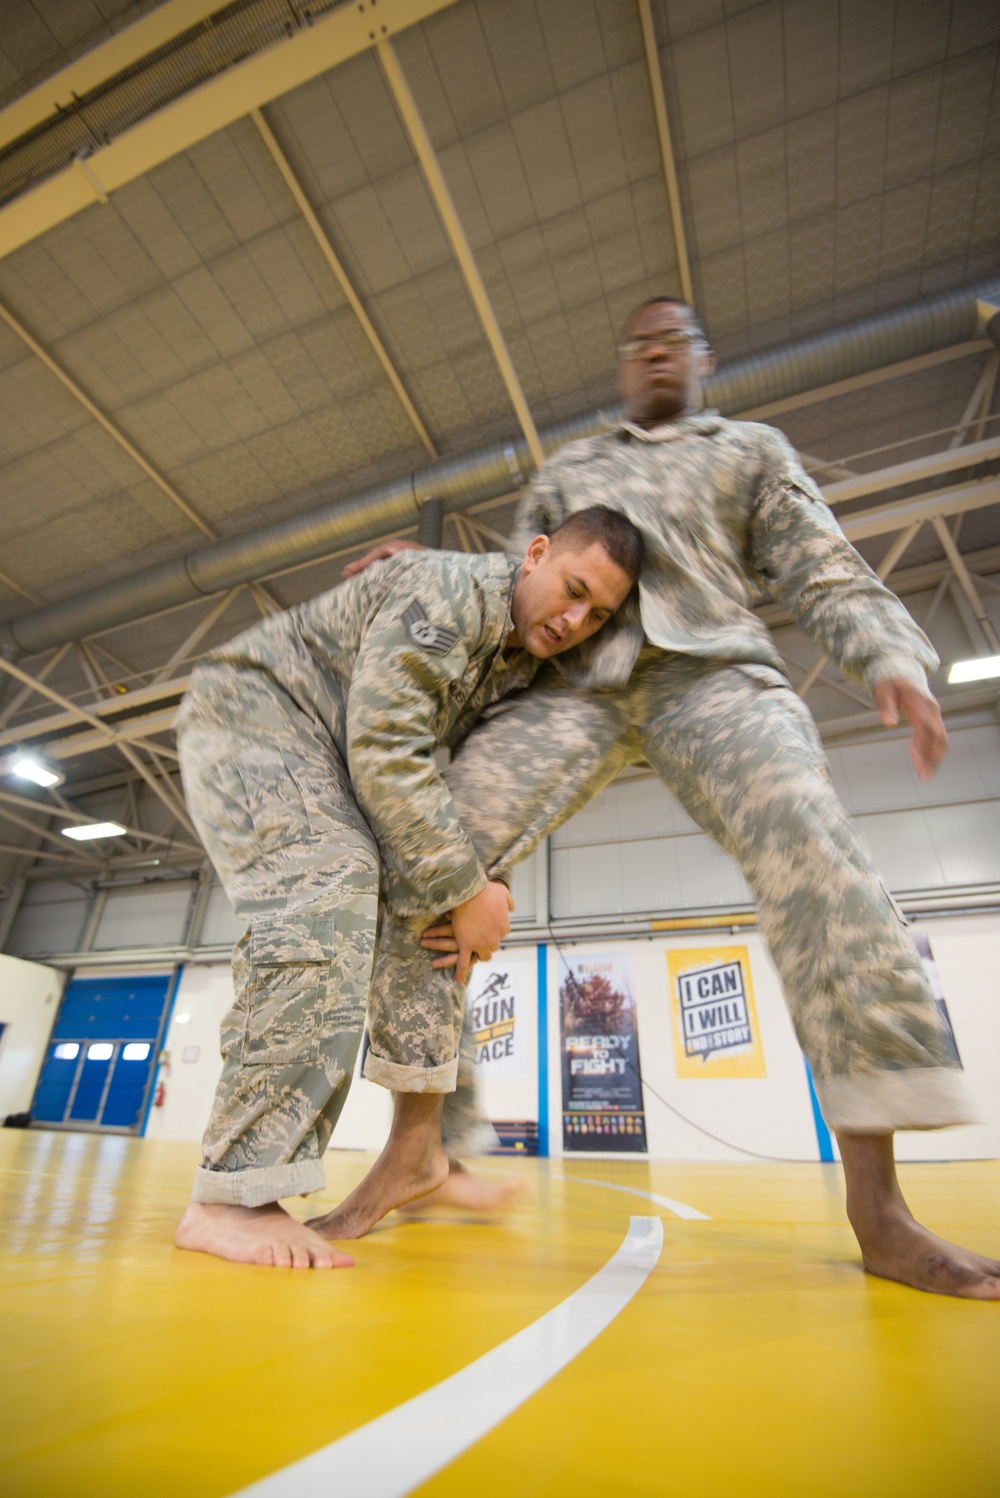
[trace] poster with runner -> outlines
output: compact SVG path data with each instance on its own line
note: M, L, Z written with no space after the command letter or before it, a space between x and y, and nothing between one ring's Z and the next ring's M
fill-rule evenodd
M535 1023L536 985L536 959L533 952L529 955L507 955L501 952L487 962L474 965L467 992L467 1011L475 1047L476 1059L487 1077L503 1076L525 1079L534 1063L534 1044L528 1032Z
M560 1000L563 1103L563 1144L565 1150L645 1152L647 1147L640 1066L632 959L628 954L578 954L560 960Z
M765 1077L766 1073L760 1029L755 1006L748 950L747 946L670 949L666 954L674 1039L676 1075L681 1078Z

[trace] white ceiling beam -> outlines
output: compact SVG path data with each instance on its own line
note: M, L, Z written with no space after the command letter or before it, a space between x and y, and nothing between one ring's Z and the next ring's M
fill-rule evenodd
M436 459L439 454L422 421L397 370L368 315L327 233L307 197L293 169L262 112L256 109L251 111L251 117L322 254L393 388L407 416L428 454Z
M170 813L197 838L196 831L186 812L180 812L171 802L132 748L127 735L116 728L101 723L100 719L87 710L78 707L47 685L31 677L14 664L0 657L0 669L25 684L33 685L37 691L68 711L78 713L83 720L106 737L108 743L114 746L147 783L159 799L163 801Z
M34 683L30 686L23 686L6 705L0 713L0 730L19 711L21 707L35 692ZM39 669L37 673L37 680L44 680L63 659L72 646L67 642L55 650L50 657Z
M995 705L996 696L995 685L987 682L983 688L972 688L956 691L942 691L939 697L939 703L946 720L953 714ZM854 733L870 728L878 731L881 738L884 733L877 710L873 708L866 712L834 719L816 720L816 725L823 739ZM898 732L902 738L910 731L905 724Z
M59 817L66 821L79 824L92 823L95 819L93 814L81 811L70 803L62 802L57 806L4 791L0 795L0 804L17 806L43 813L48 818ZM141 829L126 826L126 835L166 846L173 846L177 840L151 833Z
M67 857L83 858L82 852L78 852L63 841L61 834L53 833L36 823L15 813L8 808L5 797L0 797L0 819L11 822L32 834L59 847ZM35 853L33 849L23 849L26 855ZM60 814L49 808L49 816Z
M0 316L28 349L39 359L72 396L105 431L188 520L208 538L217 539L214 531L146 459L107 415L100 409L42 345L33 337L4 304L0 302Z
M955 449L950 449L824 486L822 492L827 504L834 506L856 498L888 489L907 485L963 467L970 467L1000 458L1000 436Z
M378 41L377 51L384 73L425 176L428 186L517 415L535 465L539 468L544 460L544 451L507 347L429 136L394 49L388 40Z
M89 711L69 703L68 711L0 732L0 748L42 734L58 733L79 723L139 707L174 696L180 696L190 686L190 673L184 676L138 688L131 692L120 694L92 705ZM42 688L42 674L30 679L25 672L22 678L30 682L29 691L47 695ZM128 723L117 727L130 727Z
M931 522L954 572L960 587L971 607L977 622L992 652L1000 653L1000 638L988 615L969 572L950 532L941 516L934 516Z
M685 235L675 159L672 145L653 17L649 0L637 0L662 168L663 170L681 294L686 302L693 305L693 286Z
M171 730L177 713L177 707L173 706L156 713L145 715L113 729L104 724L99 728L92 727L83 732L40 744L47 760L62 761L119 744L140 743ZM157 745L157 751L167 753L163 745ZM3 773L4 761L0 761L0 773Z
M995 351L987 361L955 431L949 443L949 448L954 449L963 445L971 428L975 425L977 429L976 440L981 440L983 427L989 414L1000 356Z
M897 532L914 524L988 507L1000 503L1000 479L981 480L954 488L941 490L845 516L840 523L845 535L854 543L873 536Z
M749 420L766 420L781 414L859 391L880 383L918 373L941 364L991 351L994 345L987 339L975 339L940 349L825 385L781 399L734 413L734 419Z
M232 588L218 599L172 654L164 666L155 673L150 682L150 686L157 686L169 680L172 671L182 662L186 661L191 653L222 615L239 592L239 588ZM122 699L122 695L117 698L120 706Z
M235 65L156 112L93 153L86 159L86 171L78 162L26 192L0 210L0 258L7 255L88 206L105 201L116 190L257 109L394 34L452 5L452 0L361 0L341 6L291 37Z

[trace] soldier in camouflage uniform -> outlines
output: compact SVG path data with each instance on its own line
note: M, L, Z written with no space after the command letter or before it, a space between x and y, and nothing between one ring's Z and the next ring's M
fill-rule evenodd
M621 610L607 630L542 672L531 689L473 732L447 770L448 785L485 867L500 876L630 763L648 761L699 825L740 862L781 977L797 1036L811 1064L824 1113L839 1139L848 1190L848 1211L870 1271L930 1290L990 1298L1000 1295L1000 1264L945 1244L914 1223L899 1192L892 1161L892 1132L975 1121L965 1078L900 913L833 791L815 725L790 685L767 628L750 606L765 588L850 678L871 690L886 725L911 721L911 755L921 776L930 775L946 751L944 726L925 679L938 660L926 638L849 543L780 432L701 410L701 380L713 365L692 309L666 297L643 305L630 320L619 355L625 416L600 434L566 446L537 474L519 510L518 534L548 527L596 498L620 507L642 531L646 555L637 611ZM380 966L374 986L392 989L410 970ZM382 937L385 953L405 947L405 932L389 924ZM445 925L428 934L425 947L447 953L450 932Z
M484 708L532 681L539 661L586 639L622 604L638 573L642 548L636 531L620 513L597 508L571 520L554 538L535 537L522 558L439 553L397 556L339 588L252 628L199 665L177 721L184 788L195 823L238 915L248 924L234 951L234 1003L222 1025L223 1068L179 1245L252 1261L328 1266L336 1261L328 1244L276 1207L279 1198L323 1188L322 1157L346 1097L364 1021L382 885L392 886L398 914L415 917L417 930L444 911L466 927L462 965L490 955L509 926L507 887L488 879L437 769L434 747L459 743ZM430 1117L455 1083L462 1012L446 994L444 1011L420 1003L371 1005L369 1074L409 1100L397 1111L408 1128L407 1105ZM448 1163L435 1155L421 1189L437 1185Z

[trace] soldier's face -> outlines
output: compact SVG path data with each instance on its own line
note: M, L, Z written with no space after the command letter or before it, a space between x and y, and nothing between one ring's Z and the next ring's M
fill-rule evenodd
M619 350L619 381L627 418L640 425L652 426L699 410L702 402L701 382L714 367L714 360L685 307L667 303L654 303L642 309L633 317Z
M522 572L515 587L512 603L514 637L509 643L522 645L531 655L544 659L563 652L595 634L623 602L631 589L631 578L611 560L599 542L578 549L569 542L556 546L545 536L538 536L528 547Z

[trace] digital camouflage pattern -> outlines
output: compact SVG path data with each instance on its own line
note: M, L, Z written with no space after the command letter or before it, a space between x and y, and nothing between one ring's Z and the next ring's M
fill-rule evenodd
M382 893L392 895L396 912L419 914L421 923L479 892L487 879L435 763L434 746L457 744L483 708L531 681L538 663L521 650L502 660L518 563L509 557L404 552L311 602L259 624L216 652L198 668L179 715L178 737L185 794L201 837L238 915L249 923L234 952L234 1002L222 1025L223 1068L196 1178L194 1200L255 1205L323 1186L322 1155L349 1089L365 1015ZM370 1006L371 1067L384 1052L388 1078L424 1080L427 1067L440 1066L432 1091L456 1088L460 1027L453 1013L403 1006L398 1014L387 991ZM467 1067L452 1124L472 1118Z
M770 944L799 1042L810 1061L829 1126L857 1133L975 1121L957 1058L903 920L833 789L813 722L780 672L762 665L714 665L645 648L625 689L579 690L564 684L553 667L497 716L474 730L445 773L459 814L490 874L500 876L629 764L648 762L701 828L738 860L756 898L759 926ZM437 973L428 982L432 990L449 986ZM444 1009L448 998L441 992L427 1002ZM380 980L402 994L390 974Z
M927 639L850 545L781 434L766 426L728 421L708 412L645 431L626 422L561 450L538 473L519 509L517 540L551 529L572 512L598 502L621 508L641 530L646 548L639 617L617 616L600 634L547 667L534 686L473 731L445 774L460 817L490 875L501 875L630 763L648 761L701 827L740 862L782 979L797 1035L813 1069L821 1103L830 1127L850 1132L882 1132L973 1121L974 1115L956 1056L906 927L833 789L812 719L789 684L766 627L750 610L754 596L765 586L851 678L872 687L893 676L924 684L936 657ZM424 978L427 1006L447 1010L447 973ZM386 969L376 980L411 1009L420 1001ZM419 964L397 973L419 982Z
M844 536L836 520L781 433L767 425L727 420L710 411L646 431L624 420L594 436L568 444L544 464L520 506L514 545L558 525L571 513L600 502L622 510L641 531L646 549L640 588L641 619L623 610L599 634L559 659L562 675L577 686L624 684L645 640L665 650L705 660L755 663L785 670L766 625L752 610L753 601L764 589L787 608L805 634L836 661L847 678L872 688L887 677L902 677L926 685L925 672L938 664L929 641Z

